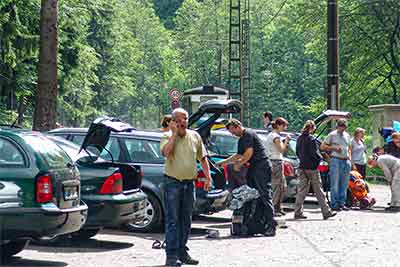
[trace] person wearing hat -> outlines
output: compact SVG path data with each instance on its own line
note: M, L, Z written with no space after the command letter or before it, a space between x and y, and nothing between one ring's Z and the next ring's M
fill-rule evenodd
M321 150L330 151L331 160L329 168L331 199L331 207L333 211L349 210L345 205L347 190L349 179L349 175L351 168L351 155L350 144L351 140L350 135L346 132L347 126L347 121L344 119L338 119L336 130L330 132L324 141L321 145Z

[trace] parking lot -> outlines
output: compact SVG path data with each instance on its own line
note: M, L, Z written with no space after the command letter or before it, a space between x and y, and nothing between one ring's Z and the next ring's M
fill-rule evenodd
M293 212L289 212L286 216L287 229L279 229L276 238L261 237L247 238L234 238L230 236L230 210L209 216L198 217L194 222L189 243L193 257L200 259L200 266L399 266L398 259L400 252L400 214L384 213L383 210L390 198L388 187L383 185L371 185L372 195L378 199L374 210L368 211L353 210L340 212L334 219L323 221L318 206L313 198L309 198L305 210L308 219L301 221L292 220ZM163 238L161 234L139 234L129 233L116 229L105 229L93 239L82 243L71 243L53 246L44 246L32 245L12 259L8 266L26 266L34 267L61 266L84 267L97 266L163 266L165 259L164 250L151 248L154 240ZM214 229L219 231L219 238L207 238L208 229ZM291 208L294 204L286 204L286 208Z

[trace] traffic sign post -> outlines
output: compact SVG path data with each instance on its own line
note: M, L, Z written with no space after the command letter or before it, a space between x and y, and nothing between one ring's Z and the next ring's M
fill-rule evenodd
M171 89L169 92L169 95L173 100L178 101L181 97L181 92L178 90L174 88L175 89Z

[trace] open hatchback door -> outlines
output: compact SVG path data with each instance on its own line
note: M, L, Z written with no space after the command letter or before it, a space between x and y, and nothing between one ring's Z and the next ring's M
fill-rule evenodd
M129 124L124 122L117 118L107 117L101 117L94 120L91 124L86 135L82 144L80 150L84 150L88 152L91 152L99 156L105 149L111 157L111 162L95 162L99 165L104 165L118 167L122 173L123 179L123 186L125 190L137 189L141 187L142 177L141 171L139 166L134 166L130 164L124 163L116 162L111 153L106 147L112 133L115 132L129 132L136 129Z
M340 119L350 119L351 117L351 113L349 112L333 110L326 110L321 113L318 117L314 119L315 124L318 131L317 137L319 137L325 130L329 125L329 122Z
M106 117L101 117L94 120L90 126L87 133L81 146L81 150L91 149L94 154L98 151L99 155L105 148L110 138L111 132L128 132L136 129L129 124L125 123L120 120L116 118ZM96 151L93 151L94 148L98 150ZM112 156L110 152L111 158Z
M211 146L210 141L211 129L218 119L224 114L236 114L241 111L242 103L238 100L230 99L232 100L211 100L207 101L200 106L197 112L193 113L189 118L189 128L193 129L199 133L206 147ZM216 167L214 162L208 157L211 172L215 188L218 189L225 189L226 185L225 175L220 169ZM212 191L207 195L212 195Z
M190 115L189 120L189 128L196 130L202 138L204 143L208 145L208 140L210 136L210 132L212 127L223 114L236 114L241 112L242 104L239 100L231 99L229 100L209 100L202 104L196 112Z

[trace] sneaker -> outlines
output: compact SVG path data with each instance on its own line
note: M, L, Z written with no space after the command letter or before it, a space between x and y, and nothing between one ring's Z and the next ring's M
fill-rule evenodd
M306 216L302 214L295 214L294 217L294 219L297 219L295 220L300 219L307 219L307 216Z
M165 266L172 267L181 266L181 263L178 261L178 257L167 257Z
M345 211L349 211L350 209L349 208L345 206L341 206L341 208L340 206L341 210Z
M268 226L264 233L264 236L268 237L272 237L276 235L276 227L274 226Z
M338 214L335 212L330 212L327 214L323 215L323 219L326 220L329 218L336 216Z
M199 263L199 261L194 259L186 252L185 251L184 255L179 256L179 260L183 263L181 264L194 265L198 265Z
M340 211L343 209L340 207L335 207L330 209L333 211Z

